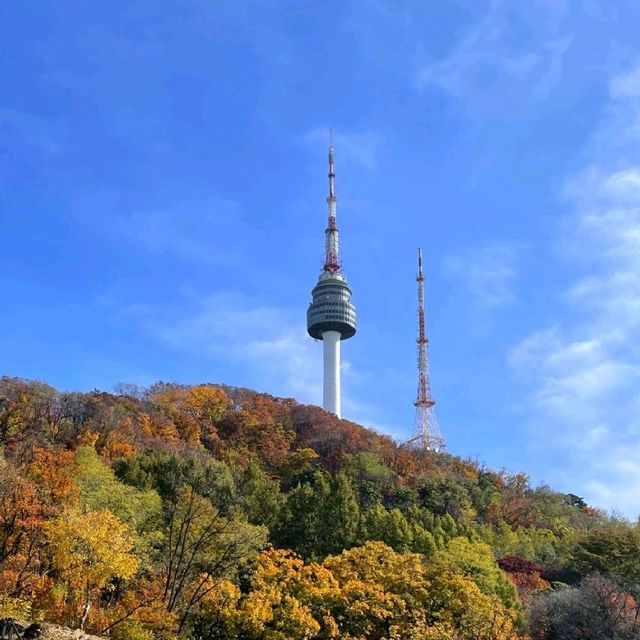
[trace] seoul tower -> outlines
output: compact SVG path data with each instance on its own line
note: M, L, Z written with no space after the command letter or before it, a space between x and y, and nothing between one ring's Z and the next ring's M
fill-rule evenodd
M418 381L417 397L414 403L416 408L414 430L408 444L418 449L424 449L439 452L445 447L445 442L441 435L435 415L435 401L432 397L429 376L428 343L425 326L424 281L422 257L422 250L418 248L418 271L416 279L418 286L418 336L417 341Z
M325 233L325 256L324 265L316 285L312 291L312 300L307 312L307 328L310 336L323 342L323 408L339 417L341 416L340 366L340 342L353 336L356 332L356 311L351 299L352 292L342 271L339 256L339 236L336 224L336 208L334 158L333 144L331 140L329 148L329 194L327 198L328 210L328 223Z

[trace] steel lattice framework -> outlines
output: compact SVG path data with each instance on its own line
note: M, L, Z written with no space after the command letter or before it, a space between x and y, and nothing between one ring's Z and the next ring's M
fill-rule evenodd
M432 397L431 392L429 374L428 345L425 328L424 281L422 258L422 250L418 248L418 273L416 278L418 285L418 322L419 328L417 342L418 385L417 397L414 403L416 408L414 429L411 438L408 443L412 447L434 451L441 451L445 446L445 442L440 432L435 413L435 401Z

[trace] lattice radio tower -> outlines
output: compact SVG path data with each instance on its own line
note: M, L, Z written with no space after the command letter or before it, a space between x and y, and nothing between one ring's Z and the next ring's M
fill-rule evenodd
M422 261L422 250L418 248L418 273L416 278L418 285L418 319L419 329L417 341L418 382L417 397L414 403L416 408L414 429L411 438L408 443L412 447L434 451L441 451L445 446L445 442L441 435L436 418L434 407L436 401L432 398L429 377L428 350L428 341L425 330L424 279Z

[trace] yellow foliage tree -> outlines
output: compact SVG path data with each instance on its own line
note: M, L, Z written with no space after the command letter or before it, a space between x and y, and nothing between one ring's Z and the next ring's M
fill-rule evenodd
M199 385L190 388L186 404L196 417L200 419L205 419L211 422L217 421L221 418L225 411L229 402L227 395L221 389L208 385Z
M201 444L201 437L204 433L210 440L215 433L214 423L224 414L228 404L228 398L222 390L209 385L200 385L192 387L173 386L168 386L161 392L154 395L151 403L168 418L175 427L180 438L196 446Z
M504 606L497 596L483 593L477 585L449 564L436 562L426 564L422 556L414 553L397 553L382 542L370 542L365 545L326 559L322 565L314 563L305 566L301 559L288 551L270 549L260 555L251 590L244 595L232 582L223 581L209 592L203 603L204 617L216 631L224 630L227 637L241 637L250 640L308 640L313 638L348 640L514 640L521 638L514 625L515 613Z
M228 580L223 581L210 591L203 604L204 611L214 625L225 630L228 637L241 637L270 640L306 640L317 637L321 627L311 606L312 594L325 591L324 596L334 592L338 584L325 569L323 576L317 573L323 568L315 564L305 567L303 560L289 551L272 549L260 555L251 592L244 599L239 589ZM314 572L313 577L308 570Z
M70 610L72 616L76 608L72 605L82 602L82 613L79 626L84 629L93 598L99 589L107 588L114 578L127 579L136 574L139 562L132 552L133 544L127 528L121 521L108 510L81 512L77 510L69 510L61 517L46 523L44 527L53 564L68 587L68 595L72 603Z

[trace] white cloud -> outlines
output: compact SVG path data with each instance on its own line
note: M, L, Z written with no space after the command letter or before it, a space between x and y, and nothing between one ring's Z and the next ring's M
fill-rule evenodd
M279 396L294 397L298 402L322 405L322 345L308 336L298 310L280 308L252 301L243 294L223 291L202 300L186 301L182 307L169 314L147 307L130 310L157 342L167 347L211 363L212 369L230 368L233 372L241 372L238 378L242 385ZM342 355L341 365L343 388L343 417L386 433L394 433L393 428L379 423L379 408L361 399L357 392L360 383L367 380L367 374L354 369L352 363ZM231 383L231 376L224 374L223 382Z
M45 118L35 114L9 109L0 109L0 129L3 133L3 139L7 139L8 135L15 136L23 144L34 147L41 151L55 155L65 150L67 133L61 123L49 118Z
M616 76L612 81L610 85L610 94L613 98L640 97L640 66L631 70L627 73Z
M311 340L304 330L304 322L291 322L299 313L253 303L243 296L223 291L195 304L187 304L177 316L161 318L147 317L147 326L156 339L165 345L206 359L227 361L235 366L245 366L247 383L265 391L284 396L294 396L301 401L319 403L321 398L321 348Z
M523 247L515 244L495 244L472 250L448 257L445 262L445 271L451 276L462 283L475 306L482 309L487 309L507 306L516 302L514 287L518 275L517 266L519 253Z
M532 390L525 404L533 428L544 446L566 455L572 462L557 477L567 488L583 486L586 498L603 507L620 509L631 517L640 513L640 335L640 150L636 143L634 131L640 96L634 84L640 73L640 64L629 72L612 78L607 116L594 134L596 144L590 145L591 160L586 169L568 180L564 193L572 208L561 242L563 247L576 247L569 255L582 272L568 288L564 297L568 314L552 327L534 332L511 350L508 362Z
M464 101L468 99L474 110L513 108L513 100L525 97L545 98L562 77L564 56L573 41L572 35L559 31L568 7L565 2L546 2L514 4L493 1L483 16L463 30L446 55L421 67L415 76L415 86L420 90L435 86ZM537 29L523 29L522 24L546 24L542 37Z
M246 253L256 236L256 230L245 222L240 205L234 201L218 198L202 200L184 200L178 205L161 209L124 211L119 210L120 205L107 194L90 194L79 198L76 204L76 219L102 235L116 235L118 243L124 238L141 249L152 254L177 256L186 261L212 265L228 264L246 270Z
M351 132L333 129L333 142L341 162L352 163L371 171L377 165L377 155L383 140L379 133L372 131ZM320 147L328 147L330 127L317 127L302 135L302 141L316 150Z

